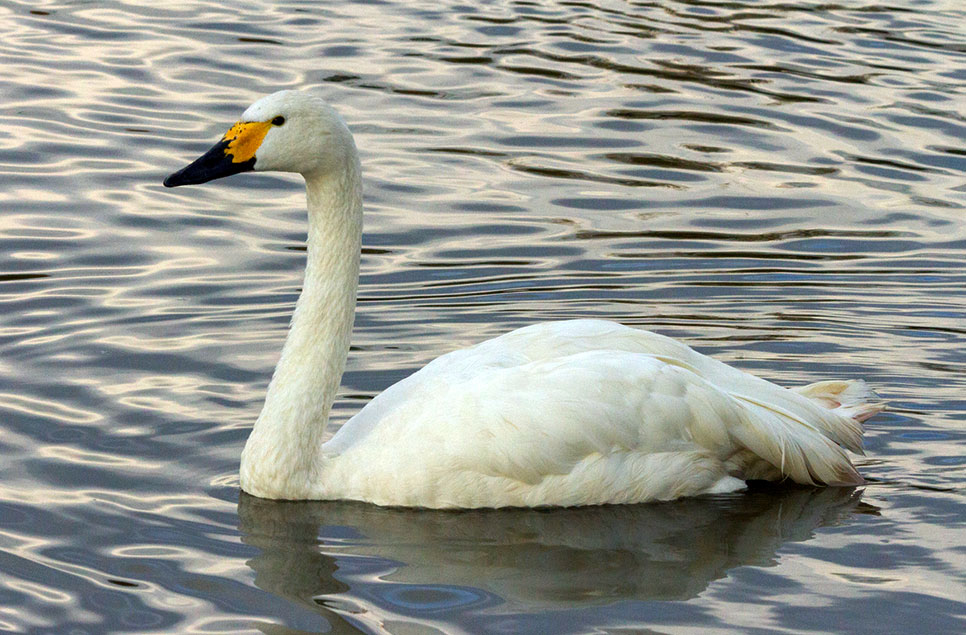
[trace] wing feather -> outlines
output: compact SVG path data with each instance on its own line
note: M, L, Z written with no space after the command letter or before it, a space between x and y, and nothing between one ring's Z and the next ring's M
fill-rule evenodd
M855 426L808 395L793 392L727 366L663 336L602 321L584 320L529 326L474 347L440 357L373 400L325 445L328 452L355 456L363 478L384 485L396 473L400 489L430 482L440 506L455 505L478 490L483 498L488 488L503 491L511 503L526 504L528 497L548 503L624 502L627 496L667 497L710 490L726 477L787 477L801 483L856 483L862 481L838 443L857 448Z

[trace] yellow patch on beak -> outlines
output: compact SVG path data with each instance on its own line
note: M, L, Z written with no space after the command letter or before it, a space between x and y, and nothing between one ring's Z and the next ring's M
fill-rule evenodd
M224 150L226 156L231 156L232 163L241 163L252 159L267 133L272 127L272 122L245 122L239 121L231 127L221 140L228 143Z

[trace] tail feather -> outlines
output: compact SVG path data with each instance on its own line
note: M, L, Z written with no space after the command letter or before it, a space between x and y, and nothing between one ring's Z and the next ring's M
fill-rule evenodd
M831 440L820 430L786 413L763 407L753 402L747 402L742 424L733 431L736 440L754 454L777 468L781 474L801 484L810 485L820 484L831 485L859 485L865 482L852 464L844 450Z
M734 475L740 478L792 479L801 484L860 485L864 480L851 462L846 450L862 455L862 422L886 407L862 380L820 382L789 391L763 379L696 355L684 359L658 357L710 380L717 388L727 391L739 407L738 423L730 429L731 437L742 447L728 459Z
M852 380L846 381L833 380L818 382L792 390L820 403L836 413L860 423L884 410L886 405L868 386L863 380Z
M798 408L794 411L743 395L733 395L747 405L747 424L739 429L736 436L748 449L778 469L783 474L802 484L857 485L865 482L852 464L843 448L862 454L862 422L885 408L885 404L862 380L840 381L833 380L814 383L793 391L824 407L816 413L815 408Z

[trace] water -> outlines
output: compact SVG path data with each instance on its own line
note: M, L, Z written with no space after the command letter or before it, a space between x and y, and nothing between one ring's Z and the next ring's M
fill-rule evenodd
M564 632L961 632L966 629L965 379L966 207L966 13L957 0L827 4L652 0L648 2L286 3L6 2L0 9L0 631L41 633ZM865 377L893 406L869 423L862 490L778 489L656 505L573 510L442 513L378 509L357 504L275 503L238 496L237 459L278 355L299 285L304 257L304 199L297 178L249 174L201 187L164 190L160 180L214 143L250 102L279 88L317 86L349 121L363 155L367 204L362 277L353 348L334 418L343 422L369 398L441 353L538 320L594 316L658 330L744 369L790 386L832 377Z

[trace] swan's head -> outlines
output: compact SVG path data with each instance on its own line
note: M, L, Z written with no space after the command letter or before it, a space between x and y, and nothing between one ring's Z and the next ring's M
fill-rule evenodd
M306 92L286 90L269 95L251 105L215 146L188 166L168 176L163 182L166 187L203 183L219 178L247 171L276 171L300 173L304 175L325 173L343 166L356 155L351 135L341 118L318 96Z

